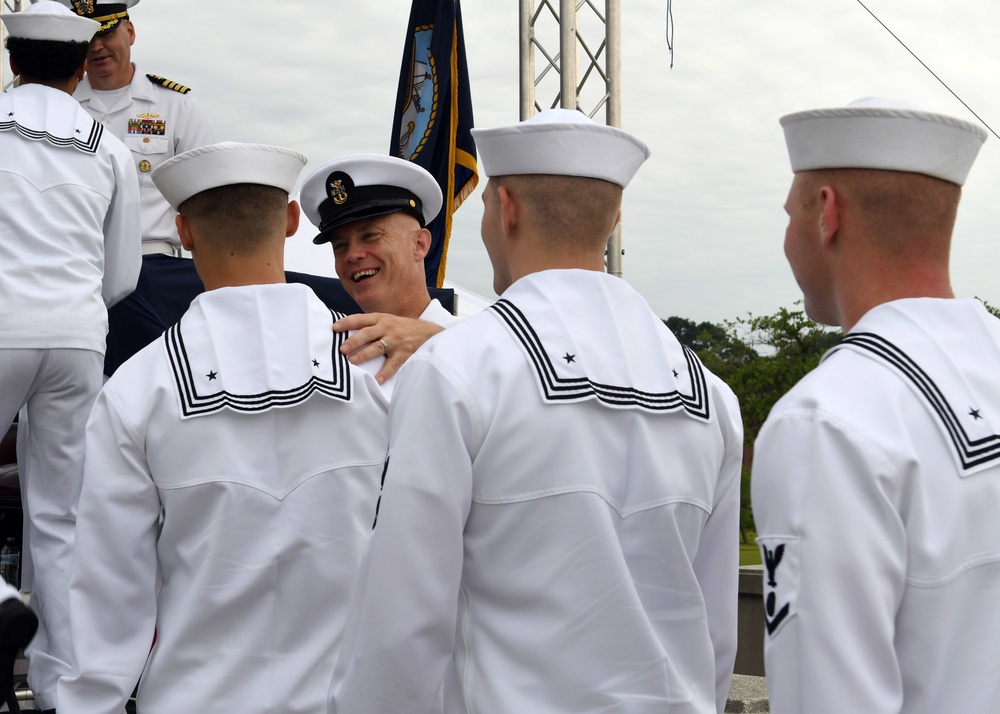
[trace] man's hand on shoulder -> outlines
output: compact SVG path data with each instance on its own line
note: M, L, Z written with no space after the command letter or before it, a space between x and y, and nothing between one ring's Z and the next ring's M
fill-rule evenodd
M333 329L338 332L355 330L340 348L342 353L348 355L351 364L358 364L385 354L386 360L376 377L380 385L394 375L406 360L431 337L444 329L434 323L382 313L360 313L346 316L333 324Z

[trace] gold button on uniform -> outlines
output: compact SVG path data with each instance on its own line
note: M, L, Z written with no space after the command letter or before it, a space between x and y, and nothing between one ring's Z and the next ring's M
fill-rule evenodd
M152 167L151 163L147 160L142 160L139 164L140 170L145 173L151 171Z

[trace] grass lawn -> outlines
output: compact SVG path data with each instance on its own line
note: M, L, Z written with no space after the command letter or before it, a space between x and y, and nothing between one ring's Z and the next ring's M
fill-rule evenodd
M759 548L753 540L756 534L748 534L748 538L749 542L746 544L740 543L740 565L758 565L762 563Z

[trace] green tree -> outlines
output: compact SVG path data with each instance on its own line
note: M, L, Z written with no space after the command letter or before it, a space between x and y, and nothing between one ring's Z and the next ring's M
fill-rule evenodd
M754 529L749 484L753 443L771 408L798 381L817 365L822 355L840 339L840 334L809 320L801 309L781 308L773 315L755 316L751 314L719 325L707 322L698 323L679 317L669 317L664 322L682 342L695 351L706 367L727 383L739 399L744 428L744 463L741 487L741 539L747 543L747 532Z
M989 312L996 317L1000 318L1000 308L994 307L984 300L980 298L975 298L980 300Z
M733 339L740 339L758 355L755 360L738 364L726 376L720 375L731 387L740 399L745 431L746 445L750 448L771 409L777 401L818 364L823 354L840 340L840 334L809 319L801 309L792 310L782 307L773 315L755 316L751 314L726 324Z
M752 362L758 357L756 350L741 339L739 335L732 330L729 322L722 325L709 322L696 323L685 318L677 317L670 317L663 321L681 343L694 350L707 368L722 379L740 365Z

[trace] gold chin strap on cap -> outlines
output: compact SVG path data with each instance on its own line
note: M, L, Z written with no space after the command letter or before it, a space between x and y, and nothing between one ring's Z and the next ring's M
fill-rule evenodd
M101 23L98 33L110 28L122 19L128 19L128 12L126 11L105 16L88 18Z

